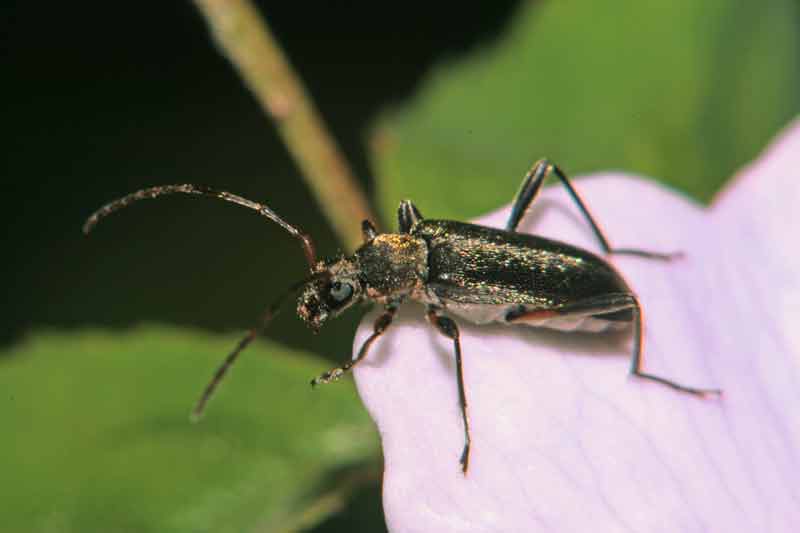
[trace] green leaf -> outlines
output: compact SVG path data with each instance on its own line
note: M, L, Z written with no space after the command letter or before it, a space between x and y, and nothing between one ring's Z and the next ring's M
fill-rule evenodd
M122 333L87 331L75 333L42 332L0 357L0 419L7 430L0 442L2 531L94 531L179 532L273 531L277 520L284 524L308 519L332 470L376 458L378 443L372 424L349 383L312 390L308 381L326 368L326 362L273 344L257 342L242 357L210 403L203 421L190 424L188 413L215 368L238 339L183 330L149 326Z
M382 213L393 220L399 199L413 198L424 215L437 218L469 218L510 202L523 175L535 160L546 156L571 174L617 169L650 175L706 201L738 167L755 156L767 142L800 108L800 49L798 4L791 0L756 2L737 0L646 2L629 0L600 3L577 1L525 3L502 41L459 62L439 66L422 86L411 104L381 119L372 141Z

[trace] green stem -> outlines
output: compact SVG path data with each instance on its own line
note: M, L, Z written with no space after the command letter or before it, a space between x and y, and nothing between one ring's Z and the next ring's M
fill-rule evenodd
M377 222L365 194L358 185L346 161L313 105L301 82L294 72L263 18L250 0L193 0L205 17L218 47L234 66L246 85L255 96L265 112L273 118L284 141L301 170L302 175L316 197L324 213L331 223L335 232L348 247L355 248L361 243L360 220L367 219Z

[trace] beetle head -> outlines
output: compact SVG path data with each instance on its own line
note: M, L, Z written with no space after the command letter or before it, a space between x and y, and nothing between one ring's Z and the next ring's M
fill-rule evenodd
M298 300L297 313L316 333L328 318L336 317L354 303L362 299L363 291L362 285L359 279L357 266L351 258L344 258L332 263L319 262L315 269L319 273L305 285Z

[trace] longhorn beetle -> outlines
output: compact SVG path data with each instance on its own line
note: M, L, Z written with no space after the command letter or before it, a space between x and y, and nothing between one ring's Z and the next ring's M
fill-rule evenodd
M243 349L265 329L286 298L300 289L297 313L316 333L328 319L337 316L356 302L371 301L382 305L385 311L374 321L373 330L354 358L314 379L311 386L334 381L363 361L374 341L389 328L400 304L411 299L426 305L426 318L441 334L453 341L464 444L460 462L464 475L469 467L470 433L458 326L446 313L480 324L495 322L553 328L562 330L598 332L632 326L634 338L630 374L697 396L721 394L721 390L693 388L643 371L642 357L642 313L639 301L618 272L594 253L560 242L515 231L548 175L557 177L581 212L606 254L623 254L667 261L675 256L634 249L612 248L564 172L546 160L540 160L525 174L504 230L456 221L425 219L410 200L401 201L398 211L398 233L378 233L370 221L362 221L363 243L351 256L318 261L311 237L288 223L267 206L226 192L194 184L166 185L140 190L103 206L88 218L82 230L87 234L101 218L136 201L176 193L213 197L249 208L277 223L300 242L309 266L309 275L293 285L267 309L258 327L249 331L216 371L191 414L198 418L218 384Z

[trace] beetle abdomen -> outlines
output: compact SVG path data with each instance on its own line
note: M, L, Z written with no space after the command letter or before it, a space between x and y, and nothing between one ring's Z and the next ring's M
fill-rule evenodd
M506 315L506 324L522 324L535 327L541 327L566 332L576 332L599 333L609 331L617 331L625 329L630 325L631 319L630 313L627 313L627 320L623 316L619 319L610 315L555 315L547 317L537 317L535 312L529 315L524 314L514 320L512 312Z
M600 315L582 314L574 314L560 315L556 313L544 313L532 307L521 305L493 304L467 304L443 300L439 304L450 313L478 325L493 323L539 327L567 332L579 332L596 333L623 330L629 326L632 318L630 312L624 311Z

